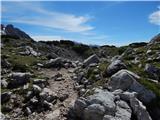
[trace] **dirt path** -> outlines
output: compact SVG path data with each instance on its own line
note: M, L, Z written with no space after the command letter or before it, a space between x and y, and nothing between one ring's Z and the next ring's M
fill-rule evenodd
M71 78L71 75L74 73L69 73L68 70L74 71L72 70L74 69L65 69L63 68L59 70L45 69L42 70L41 73L48 77L49 77L49 87L53 92L57 93L58 96L63 94L67 94L69 95L68 98L63 101L64 102L58 101L54 107L54 111L50 112L51 113L47 114L53 118L47 118L45 119L52 120L66 120L66 117L65 117L69 107L73 104L77 97L77 93L74 89L74 85L73 87L74 82ZM52 77L58 73L60 73L64 76L62 77L66 80L59 81L55 81ZM54 114L54 118L53 116ZM56 116L58 117L55 117Z

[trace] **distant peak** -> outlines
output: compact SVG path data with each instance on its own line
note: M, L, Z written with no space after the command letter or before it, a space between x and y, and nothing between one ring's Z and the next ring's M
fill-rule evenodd
M32 39L30 36L23 31L18 28L14 27L14 25L10 24L6 25L6 26L2 24L1 25L1 35L7 35L17 37L21 39Z

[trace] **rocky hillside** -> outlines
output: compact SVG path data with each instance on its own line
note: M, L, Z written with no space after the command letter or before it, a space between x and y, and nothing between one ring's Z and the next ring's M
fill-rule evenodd
M66 40L42 42L44 41L36 42L24 32L19 29L15 28L11 25L7 25L7 27L1 26L2 31L1 40L1 88L1 120L23 120L27 119L44 120L121 120L159 120L160 116L160 41L159 43L160 33L148 43L134 43L127 46L119 47L103 45L105 46L90 46Z

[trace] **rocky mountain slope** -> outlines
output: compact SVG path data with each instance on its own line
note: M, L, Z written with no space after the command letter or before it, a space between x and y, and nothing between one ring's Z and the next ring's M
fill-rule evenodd
M148 43L134 43L127 46L120 47L110 46L90 46L66 40L42 42L44 41L36 42L24 32L18 29L19 33L12 25L6 25L11 27L12 29L10 34L7 33L8 27L3 28L1 39L1 98L1 120L23 120L27 119L40 120L99 120L159 120L160 116L160 41L159 43L160 33Z

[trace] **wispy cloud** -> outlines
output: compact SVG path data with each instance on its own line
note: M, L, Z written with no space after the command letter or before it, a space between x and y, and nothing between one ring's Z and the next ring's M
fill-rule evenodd
M160 25L160 10L156 11L149 15L149 19L150 23L157 25Z
M76 32L84 32L89 31L94 29L94 27L89 25L88 24L88 23L91 19L91 17L85 15L83 16L79 16L72 14L64 13L55 11L51 11L47 10L40 6L36 6L36 7L33 5L28 3L18 2L19 6L21 6L20 8L26 11L30 11L35 15L29 16L17 17L16 15L11 17L12 18L8 19L8 22L21 23L28 24L37 25L45 27L48 27L56 29L60 29L65 31ZM13 11L10 12L12 12L15 10L12 8ZM9 12L10 10L6 11ZM20 11L20 9L17 10ZM17 12L16 10L15 12Z

